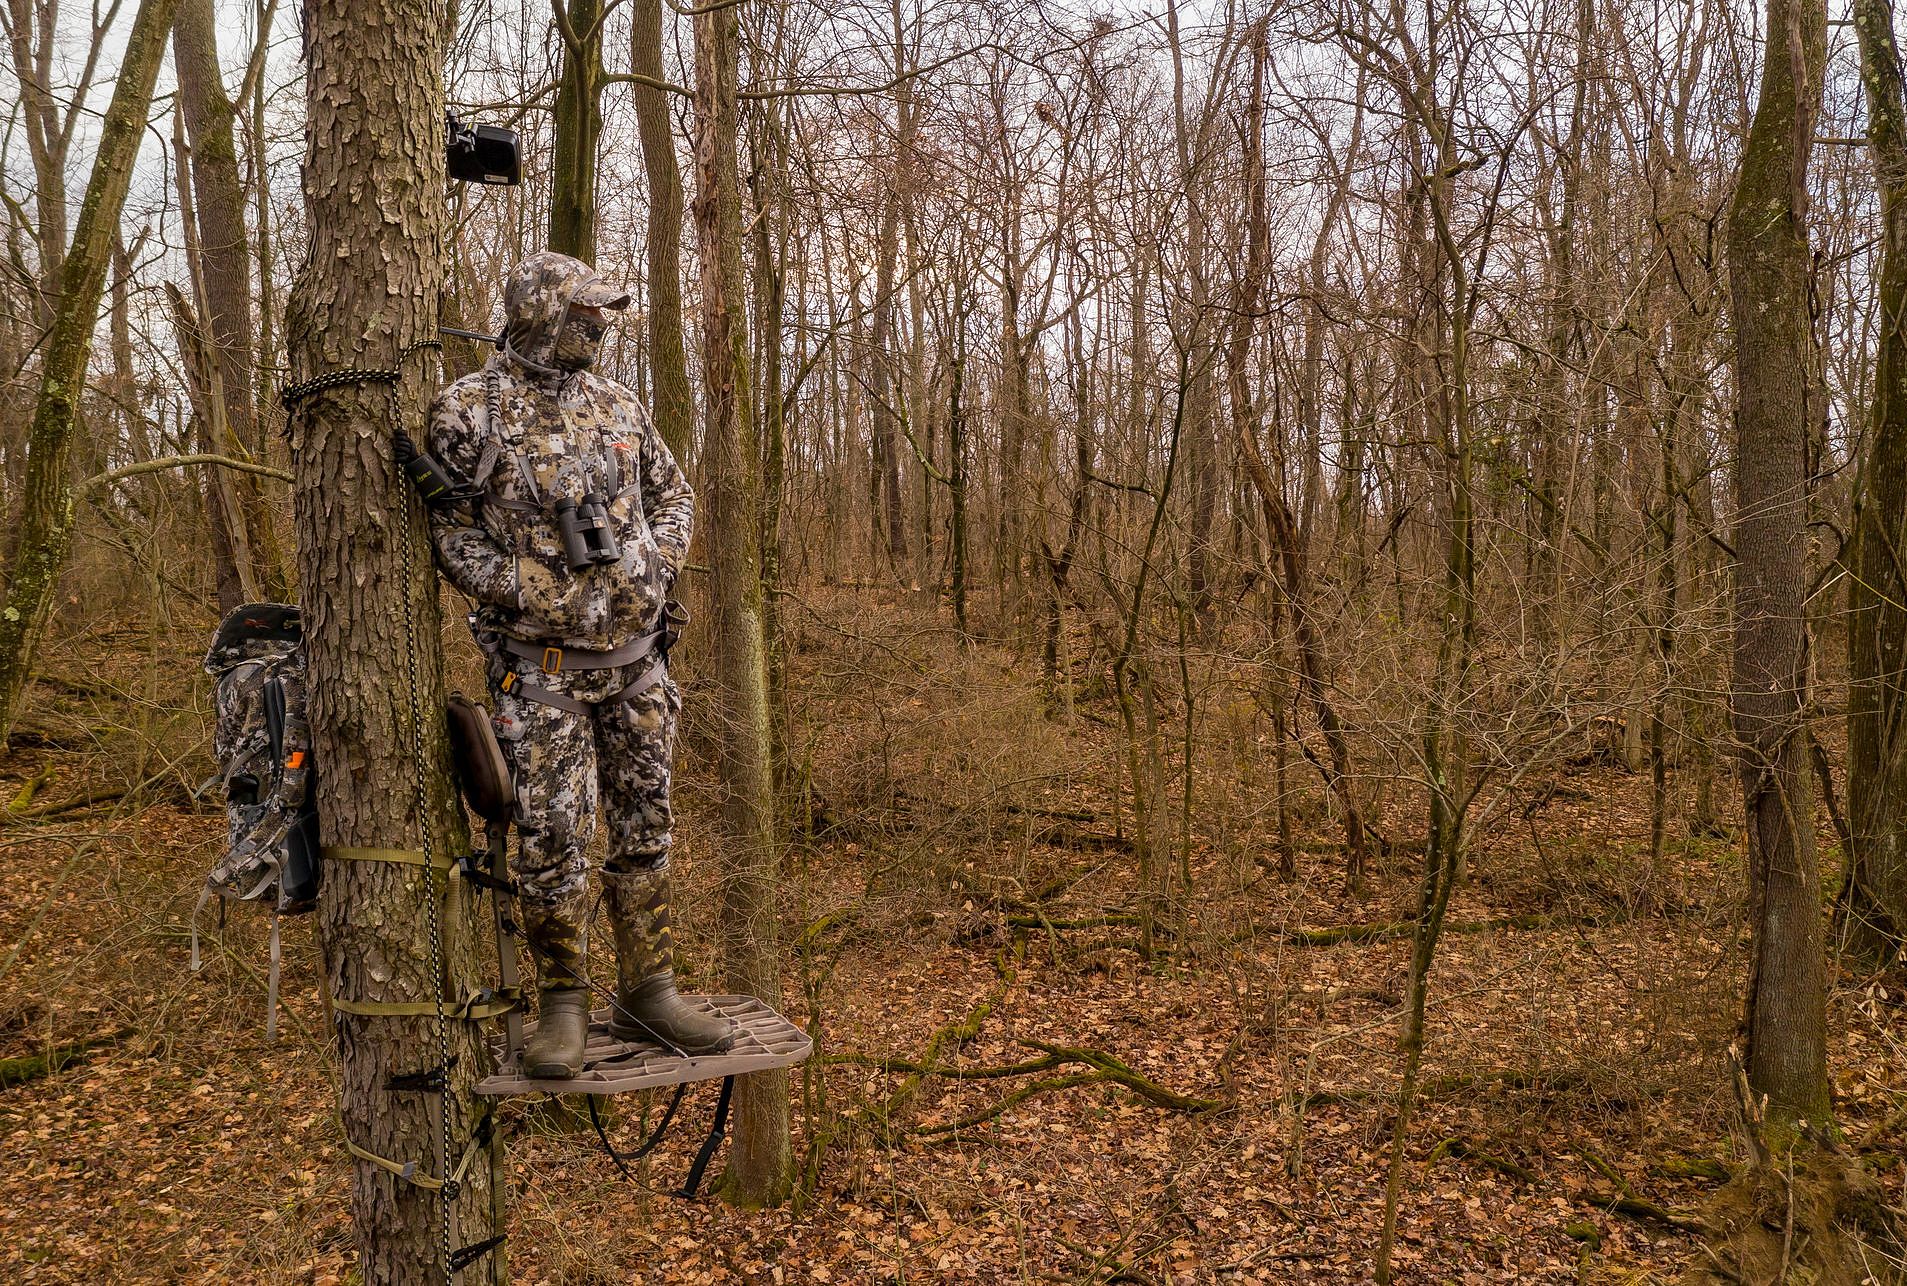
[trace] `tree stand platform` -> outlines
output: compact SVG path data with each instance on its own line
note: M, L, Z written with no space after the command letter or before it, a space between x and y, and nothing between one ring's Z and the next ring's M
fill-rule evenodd
M703 1012L726 1017L737 1025L736 1041L726 1053L707 1055L684 1055L651 1040L624 1041L609 1035L609 1008L593 1010L582 1071L575 1078L560 1080L533 1079L519 1071L520 1047L499 1049L499 1071L477 1085L476 1093L490 1097L539 1093L603 1095L660 1088L680 1084L725 1078L795 1065L809 1057L813 1042L806 1033L757 998L742 996L684 996L685 1000ZM524 1037L534 1032L535 1022L525 1021Z
M725 1134L735 1077L790 1066L806 1059L812 1050L812 1038L763 1002L750 996L683 996L684 1001L706 1013L725 1017L736 1024L736 1038L730 1049L722 1054L690 1055L654 1040L623 1041L609 1034L610 1008L592 1011L582 1071L574 1078L558 1080L533 1079L519 1071L523 1039L535 1031L534 1021L525 1024L499 1044L499 1072L479 1083L475 1093L487 1096L509 1096L541 1092L585 1095L590 1120L608 1156L627 1180L637 1182L629 1164L653 1151L664 1138L690 1083L720 1079L722 1083L710 1129L677 1196L693 1199L706 1169ZM596 1104L599 1096L674 1086L674 1093L649 1139L630 1152L621 1152L611 1141Z

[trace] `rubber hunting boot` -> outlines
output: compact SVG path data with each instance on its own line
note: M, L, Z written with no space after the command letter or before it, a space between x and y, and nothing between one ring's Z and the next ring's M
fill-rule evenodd
M587 937L571 907L556 903L534 903L526 899L520 904L526 937L536 963L538 978L538 1023L526 1042L523 1055L524 1074L534 1079L563 1080L575 1078L583 1067L589 1020L586 961Z
M610 1022L610 1034L620 1040L644 1040L659 1037L691 1054L721 1053L732 1046L736 1027L727 1019L705 1013L687 1003L678 993L673 970L673 950L669 911L670 883L666 864L651 870L604 874L605 901L618 955L618 991Z

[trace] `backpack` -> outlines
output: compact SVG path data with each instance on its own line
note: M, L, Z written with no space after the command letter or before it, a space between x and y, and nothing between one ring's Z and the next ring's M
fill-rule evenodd
M234 608L221 622L202 665L213 678L216 704L214 752L220 770L201 790L220 784L226 805L229 844L208 875L192 916L191 970L199 970L198 916L213 896L220 898L221 922L227 901L265 903L273 910L266 1038L275 1038L280 951L279 916L313 910L321 875L313 761L307 710L306 668L299 607L261 602Z

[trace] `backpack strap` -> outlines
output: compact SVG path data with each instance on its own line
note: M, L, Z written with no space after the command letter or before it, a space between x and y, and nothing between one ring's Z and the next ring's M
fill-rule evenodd
M272 911L269 945L269 963L267 997L267 1018L265 1035L266 1041L275 1041L277 1037L278 1001L281 967L281 917L275 906Z

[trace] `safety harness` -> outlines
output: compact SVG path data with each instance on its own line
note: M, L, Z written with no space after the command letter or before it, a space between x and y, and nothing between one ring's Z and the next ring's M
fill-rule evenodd
M496 684L502 693L575 714L585 715L637 699L667 676L667 646L673 641L669 624L665 625L613 650L595 651L500 637L491 645L495 651L536 662L544 674L609 670L633 664L653 655L655 659L635 679L598 701L587 701L524 682L515 670L506 669Z

